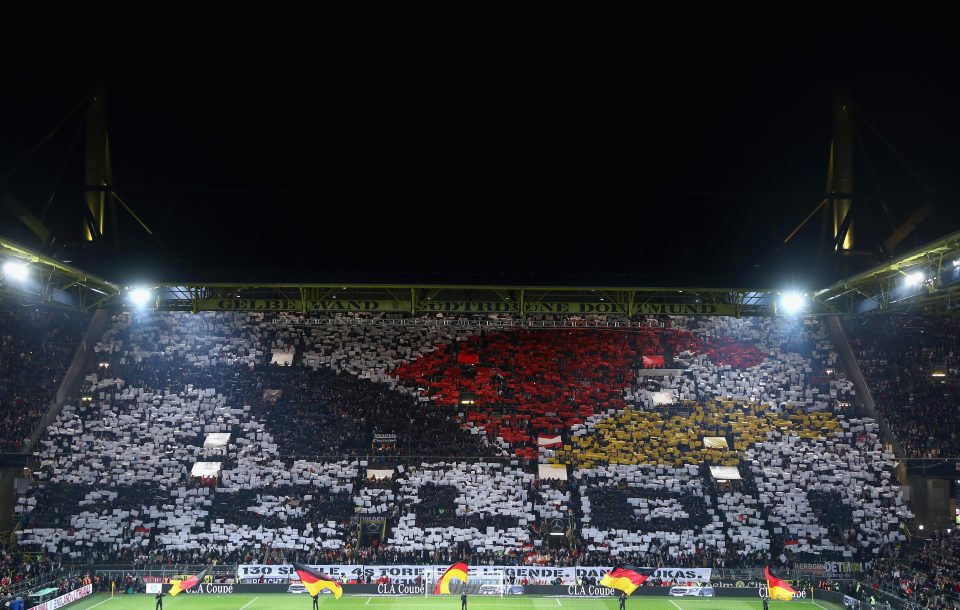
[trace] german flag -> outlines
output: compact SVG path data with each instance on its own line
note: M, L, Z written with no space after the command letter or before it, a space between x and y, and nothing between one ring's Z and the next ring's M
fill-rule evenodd
M186 591L202 581L206 574L207 570L204 570L200 573L182 580L171 580L171 588L168 593L173 597L174 597L183 591Z
M630 565L617 564L614 569L603 577L599 585L620 590L629 595L637 588L648 578L655 573L656 568L640 568Z
M791 601L797 592L787 582L772 575L769 570L769 566L765 566L765 574L768 590L768 598L776 600Z
M468 566L465 562L458 562L447 569L437 582L434 592L434 594L450 594L449 584L451 579L455 579L465 583L467 582Z
M335 598L339 599L342 595L342 589L341 585L328 576L319 572L308 566L294 562L292 565L304 586L311 596L316 596L323 590L330 590L333 594Z

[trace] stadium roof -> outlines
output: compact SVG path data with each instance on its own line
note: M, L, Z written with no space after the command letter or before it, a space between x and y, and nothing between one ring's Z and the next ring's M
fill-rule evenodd
M106 223L118 229L96 244L83 243L78 234L85 181L83 126L71 112L90 90L86 81L48 80L12 83L0 104L0 189L17 200L0 206L0 235L115 282L236 282L471 283L506 285L708 286L825 286L959 229L960 159L960 84L942 76L952 70L952 40L929 31L909 44L876 48L870 41L885 30L863 22L825 46L811 30L773 45L753 36L745 49L704 33L696 61L646 61L618 74L541 67L538 79L515 67L484 76L469 70L411 75L410 71L305 79L189 81L109 81L104 86L112 181L108 188L118 196ZM787 245L783 242L824 197L834 89L848 86L864 121L858 123L854 161L857 248L863 252L840 261L819 255L820 219L815 215ZM880 245L926 203L933 208L892 252L880 252ZM25 220L24 209L42 222L55 239L41 240Z

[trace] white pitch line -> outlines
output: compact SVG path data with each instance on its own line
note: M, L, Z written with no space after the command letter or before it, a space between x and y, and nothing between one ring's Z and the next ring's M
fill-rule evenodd
M555 599L557 603L558 607L562 607L562 605L559 598L555 598Z
M371 600L373 599L372 597L368 597L368 598L365 604L363 605L369 605Z
M817 606L823 610L828 610L827 608L819 604L818 602L811 600L813 604Z
M240 610L244 610L249 606L255 601L259 598L257 597L255 597L242 607L241 606Z
M682 608L677 604L671 600L668 600L671 604L679 610L682 610Z
M105 600L98 603L85 609L86 610L92 610L90 609L95 608L98 606L102 605L102 604L112 600L114 598L110 597Z

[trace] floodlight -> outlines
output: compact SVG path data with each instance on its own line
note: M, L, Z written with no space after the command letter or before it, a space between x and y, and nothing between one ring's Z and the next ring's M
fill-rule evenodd
M27 265L19 261L9 260L3 266L3 271L5 276L11 279L19 281L25 280L29 274L29 269Z
M917 286L925 281L925 274L921 271L917 271L911 273L906 276L906 284L909 286Z
M924 527L921 523L919 526L919 530L921 531L925 528Z
M790 315L797 314L806 307L806 297L800 292L791 291L783 294L780 299L780 304L782 309L785 314Z
M145 307L150 300L153 292L149 289L144 287L138 287L130 290L129 293L129 299L133 305L139 308Z

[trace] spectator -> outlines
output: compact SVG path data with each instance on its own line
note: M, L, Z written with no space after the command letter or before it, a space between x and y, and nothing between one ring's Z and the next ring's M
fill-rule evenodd
M77 350L83 333L89 321L87 315L39 307L0 308L0 432L0 452L18 452L23 450L25 442L51 406L65 371Z
M891 428L906 456L918 458L960 458L960 412L957 408L960 398L958 383L960 351L960 317L935 318L916 316L896 316L888 315L848 321L850 342L862 371L870 387L878 409Z

